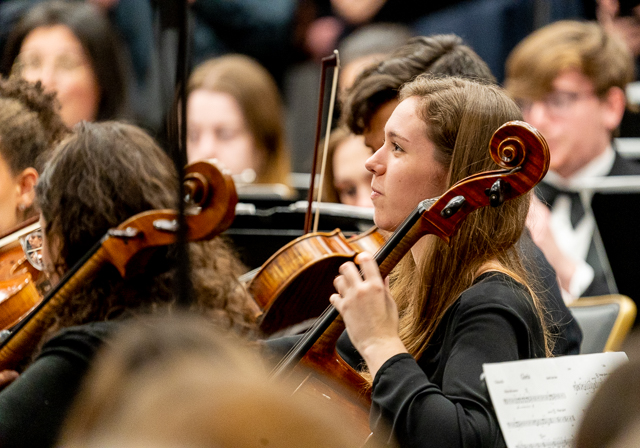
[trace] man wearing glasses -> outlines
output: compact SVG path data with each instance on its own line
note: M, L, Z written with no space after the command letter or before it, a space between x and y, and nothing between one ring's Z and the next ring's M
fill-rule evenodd
M554 23L531 34L514 49L507 61L505 87L522 108L524 119L538 129L548 142L551 155L550 170L537 192L542 201L533 200L528 224L535 240L556 270L567 301L574 297L600 295L615 291L607 262L603 262L594 240L595 220L592 214L585 212L583 200L591 201L591 196L565 190L567 186L579 179L603 176L640 175L640 165L620 157L611 144L624 113L626 104L625 86L634 79L633 59L623 42L608 34L596 23L564 21Z

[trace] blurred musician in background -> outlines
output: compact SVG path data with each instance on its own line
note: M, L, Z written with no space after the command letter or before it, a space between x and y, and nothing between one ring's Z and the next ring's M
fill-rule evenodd
M35 186L48 153L53 149L53 145L63 137L68 130L57 113L59 106L53 93L44 93L42 86L32 84L16 77L8 79L0 79L0 234L14 227L23 221L38 214L35 202Z
M322 197L324 202L333 202L363 207L373 207L371 200L371 173L365 169L365 161L372 155L372 151L364 143L364 137L353 134L346 128L342 127L332 131L329 141L325 176L324 189ZM320 153L319 158L323 157Z
M604 263L594 238L595 222L593 214L586 213L579 194L563 190L567 182L599 176L640 175L640 165L622 158L613 148L612 140L621 121L626 106L625 87L634 77L633 61L629 51L620 39L608 33L596 23L562 21L547 26L530 35L515 48L507 61L505 87L522 107L524 119L541 131L547 141L551 154L550 171L537 189L542 202L534 199L529 224L533 237L557 272L561 287L573 298L617 292L608 263Z
M217 159L242 181L249 183L290 185L290 164L288 148L285 140L282 105L277 86L269 73L253 59L242 55L227 55L204 62L192 72L188 85L187 115L188 119L187 153L189 162L212 158Z
M40 80L47 91L56 92L61 106L60 114L65 124L70 127L81 121L125 119L132 118L128 96L128 61L125 57L126 52L118 40L106 16L95 6L85 2L46 1L28 10L11 32L4 52L3 63L4 70L32 82Z

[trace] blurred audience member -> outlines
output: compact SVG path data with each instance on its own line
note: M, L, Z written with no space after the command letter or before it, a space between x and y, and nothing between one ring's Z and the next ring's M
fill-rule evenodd
M376 23L359 28L340 42L338 48L340 56L341 66L339 77L340 90L342 94L351 87L356 77L367 67L378 63L394 50L407 42L411 37L411 33L408 27L400 24L382 23Z
M422 73L432 73L444 75L454 75L496 82L488 67L472 49L465 45L460 37L453 35L435 35L426 37L422 36L410 39L408 43L399 48L383 61L364 70L356 80L344 103L343 120L353 133L365 136L365 144L375 151L382 146L384 139L384 125L398 103L397 94L400 86Z
M603 262L594 239L595 220L593 214L586 214L580 197L562 190L568 182L598 176L640 175L640 166L621 157L612 147L612 139L621 121L626 105L625 86L633 80L633 62L627 47L615 36L609 35L597 24L572 21L561 21L540 29L519 44L508 58L506 68L506 88L522 107L524 119L537 128L546 139L551 153L550 170L544 180L537 188L538 194L545 204L537 200L533 201L528 224L534 239L558 274L560 285L573 297L599 295L617 291L607 263Z
M372 174L365 167L365 162L374 153L364 143L364 137L353 134L345 128L338 128L332 132L329 140L323 197L324 202L334 202L363 207L373 207L371 196L371 186Z
M241 175L245 182L289 184L290 161L283 128L283 111L278 89L273 79L262 66L249 57L240 55L227 55L207 61L196 68L189 79L188 88L187 117L188 122L187 153L189 162L211 158L216 158L235 175Z
M0 78L0 234L38 213L34 203L35 197L35 187L44 163L44 157L63 136L67 130L56 111L59 107L52 93L45 94L40 84L35 85L15 77L7 80Z
M141 320L118 334L112 343L100 353L85 382L67 422L59 445L67 447L136 446L248 447L264 446L283 447L355 447L364 443L352 434L343 410L329 407L325 398L291 395L297 384L271 382L259 357L245 345L214 329L210 322L192 317L170 318Z
M33 82L40 80L47 91L56 91L61 105L60 114L65 124L70 127L82 120L89 121L126 118L130 117L127 91L127 67L123 57L123 52L106 17L93 5L80 2L51 1L36 5L25 14L10 34L3 58L3 68L11 67L11 72Z

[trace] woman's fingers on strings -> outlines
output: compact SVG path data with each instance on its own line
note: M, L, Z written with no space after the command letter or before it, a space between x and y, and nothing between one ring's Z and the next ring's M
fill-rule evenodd
M336 276L333 282L333 284L335 288L339 295L340 295L345 291L347 287L346 282L347 282L344 276L345 275L339 275L337 276Z
M4 371L0 371L0 390L4 389L7 386L19 377L19 373L15 371L11 370L2 370Z
M344 279L344 284L348 287L352 287L362 281L362 277L358 268L353 262L347 262L339 267L339 272Z
M365 280L369 280L379 278L381 279L379 268L377 264L374 260L372 255L367 252L362 252L357 256L355 260L359 265L363 276Z
M341 307L341 303L340 302L342 297L339 294L335 293L331 295L329 299L331 304L340 312Z

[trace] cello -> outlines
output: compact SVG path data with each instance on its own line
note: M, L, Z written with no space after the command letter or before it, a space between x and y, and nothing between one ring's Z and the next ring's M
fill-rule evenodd
M33 349L39 340L39 336L47 326L50 318L59 307L63 307L67 299L78 285L90 278L106 263L112 264L124 278L135 275L143 269L146 262L153 254L153 249L175 243L178 230L178 214L172 210L152 210L136 214L116 228L109 230L65 275L51 290L38 306L24 319L13 330L0 346L0 370L15 369ZM200 241L212 238L226 229L232 222L235 212L237 197L231 176L221 173L211 162L202 161L189 165L185 170L185 176L183 184L188 211L185 217L187 238L190 241Z
M500 127L494 134L490 142L490 153L493 160L504 169L475 174L460 181L439 197L422 201L399 227L375 257L382 276L386 277L399 261L417 241L427 234L433 234L449 243L462 222L473 211L486 206L496 207L509 200L527 193L545 176L549 165L549 154L546 142L534 128L522 122L509 122ZM283 377L294 373L303 377L297 391L321 395L347 409L352 420L352 426L365 438L368 433L368 409L370 405L370 392L367 381L341 358L336 349L336 341L345 328L336 309L330 305L312 327L296 344L271 373L273 377Z

